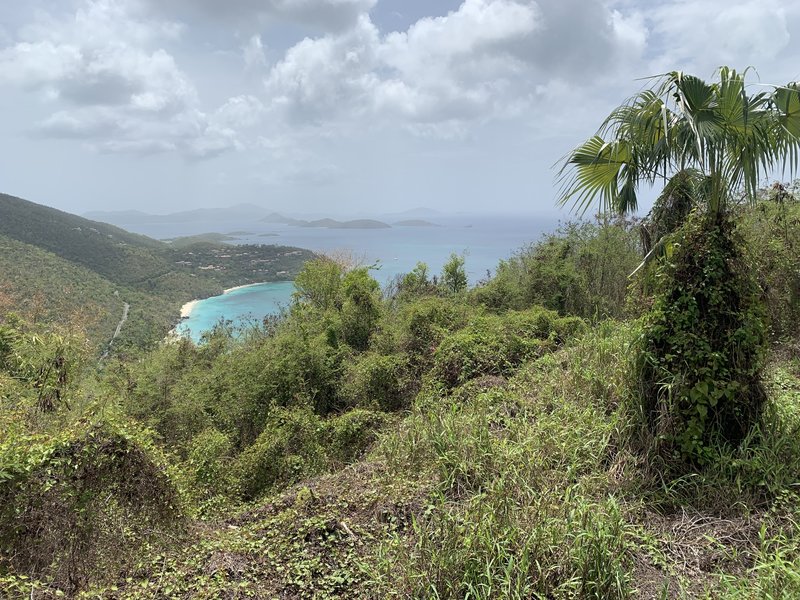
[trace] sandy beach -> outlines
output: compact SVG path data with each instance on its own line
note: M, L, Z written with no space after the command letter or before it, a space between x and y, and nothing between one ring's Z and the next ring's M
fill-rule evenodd
M200 301L196 299L186 303L181 307L180 315L182 319L190 316L192 311L196 305Z
M186 303L181 307L180 314L181 319L189 318L191 314L196 305L202 300L196 299L190 301ZM223 290L223 294L227 294L236 290L254 286L261 285L260 283L254 283L234 287Z
M259 285L262 285L262 283L251 283L253 284L248 284L237 286L223 290L223 294L227 294L233 291Z

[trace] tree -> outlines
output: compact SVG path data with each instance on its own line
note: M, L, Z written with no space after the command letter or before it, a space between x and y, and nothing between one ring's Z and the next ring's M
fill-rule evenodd
M369 275L369 269L365 267L360 267L349 272L344 276L342 285L343 289L344 300L341 311L342 317L342 332L345 342L356 350L362 351L367 349L370 336L377 326L380 315L380 286L376 280Z
M443 266L441 280L442 285L445 290L454 295L466 290L468 281L464 266L465 262L464 256L452 253L447 263Z
M597 133L566 156L560 175L560 202L584 211L599 199L601 209L622 214L637 210L639 186L680 178L666 188L676 189L679 180L683 197L679 206L697 206L683 224L658 224L650 229L663 238L647 240L652 249L665 248L665 256L660 262L656 301L645 325L638 370L643 390L643 413L654 438L684 457L703 462L714 439L738 443L759 417L763 396L760 385L761 358L765 341L758 295L740 240L734 234L728 209L738 197L755 203L759 182L775 168L796 169L800 155L800 87L795 82L782 86L761 86L751 94L743 74L722 66L718 80L710 83L677 71L653 78L653 85L612 111ZM661 218L674 217L676 203L664 200Z
M306 262L302 270L297 276L294 282L295 286L294 299L301 302L306 302L315 308L325 310L341 307L341 283L345 269L340 263L326 256L322 256Z

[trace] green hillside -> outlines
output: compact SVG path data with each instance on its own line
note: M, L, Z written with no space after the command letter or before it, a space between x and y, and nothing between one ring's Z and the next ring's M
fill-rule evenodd
M170 265L161 254L162 243L144 236L130 233L113 226L85 219L74 215L8 195L0 195L0 233L16 240L45 249L71 262L82 265L114 282L136 284L170 270Z
M800 598L800 363L797 358L800 339L800 202L767 198L753 208L736 209L736 238L756 275L769 327L760 377L764 409L746 438L734 444L714 437L701 461L682 453L671 431L656 436L648 423L638 364L661 279L673 268L666 254L628 278L643 256L640 225L623 219L565 225L501 262L493 279L467 290L463 260L455 255L435 278L422 263L389 291L381 290L367 268L350 268L325 257L307 262L295 281L299 292L286 315L239 338L220 326L198 346L187 340L159 345L148 352L111 358L100 371L82 349L79 335L12 318L0 307L0 592L11 598L269 598L611 599L692 598L703 599ZM42 277L56 276L59 259L35 249L33 260L52 261Z
M98 348L109 342L126 302L130 305L130 315L115 346L120 347L142 347L161 339L177 320L181 304L189 300L217 294L226 288L251 283L291 279L314 253L294 247L263 245L231 246L202 239L182 241L178 244L169 244L8 195L0 195L0 242L4 249L0 261L0 287L24 315L32 309L43 312L47 318L63 322L80 313L91 341Z
M66 323L76 319L85 324L88 337L99 342L110 338L122 312L123 302L119 294L120 287L85 267L68 261L40 248L0 235L0 288L9 298L9 309L44 321Z

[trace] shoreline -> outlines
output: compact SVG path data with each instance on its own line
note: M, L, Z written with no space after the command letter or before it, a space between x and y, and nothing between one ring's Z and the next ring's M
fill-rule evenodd
M183 304L180 310L180 319L183 320L188 319L198 303L204 299L194 299ZM269 283L278 283L283 281L277 282L259 282L231 287L231 288L224 289L221 295L225 295L238 290L251 287L262 285ZM171 334L175 331L174 329L169 333Z
M188 318L195 307L200 301L199 299L195 299L188 302L183 305L180 310L180 315L181 319Z
M194 299L183 304L180 310L180 318L185 319L190 317L192 312L199 302L200 302L204 299ZM265 282L246 284L229 288L223 290L222 295L228 294L237 290L260 285L263 285Z
M223 295L237 290L255 286L262 285L266 283L274 283L272 282L258 282L256 283L246 284L237 286L223 290Z

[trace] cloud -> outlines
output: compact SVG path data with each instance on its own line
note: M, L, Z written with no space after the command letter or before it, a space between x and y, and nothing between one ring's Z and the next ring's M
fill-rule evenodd
M242 57L244 61L246 70L249 72L258 71L267 67L267 60L265 55L264 46L260 35L253 35L242 48Z
M289 49L282 60L273 67L265 83L267 95L273 108L282 111L291 119L302 122L325 120L344 114L360 113L370 102L371 90L379 82L374 70L378 67L377 54L380 40L378 31L366 16L362 16L355 27L341 34L329 35L314 39L307 38Z
M232 98L215 112L207 114L201 110L197 91L192 81L178 66L173 56L158 45L178 39L182 27L169 22L147 20L132 2L105 0L84 1L75 12L58 18L49 14L39 14L37 21L23 28L18 41L0 51L0 82L43 92L46 99L60 107L36 126L36 134L41 137L80 139L101 151L142 153L178 151L192 158L209 157L241 146L233 123L245 124L263 110L259 101L246 97Z
M699 76L710 76L712 70L724 64L742 69L748 66L757 66L775 62L782 59L794 61L794 54L786 51L790 44L789 21L792 16L797 17L800 12L800 7L795 3L786 3L775 0L741 0L735 3L723 0L671 0L647 12L647 18L651 26L659 52L655 64L662 70L682 69L696 71Z
M204 17L216 23L223 22L232 23L241 28L249 28L276 20L287 21L320 29L324 31L341 31L353 25L361 15L368 13L376 4L378 0L188 0L145 0L152 9L162 14L179 15L191 14L197 17Z
M368 117L404 121L411 131L431 134L441 130L446 137L458 137L465 123L515 115L536 100L536 86L551 79L569 80L586 90L599 78L599 73L617 72L639 59L645 45L646 30L639 18L626 18L597 1L465 0L458 9L443 16L422 18L405 31L381 35L366 13L348 30L305 39L288 50L283 59L274 65L265 83L271 106L292 118L321 122L327 119Z

